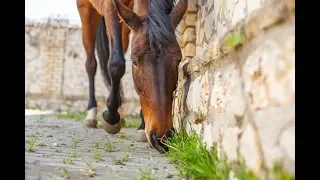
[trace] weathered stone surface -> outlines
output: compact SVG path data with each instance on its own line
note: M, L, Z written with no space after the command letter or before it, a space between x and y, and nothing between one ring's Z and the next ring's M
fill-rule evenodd
M196 53L195 50L196 52L195 44L191 43L187 43L185 47L183 49L185 58L186 57L194 57Z
M80 179L78 180L91 179L95 180L102 179L116 179L123 180L140 179L143 171L150 172L151 176L156 179L165 179L169 176L173 179L180 179L179 173L172 164L169 163L166 157L160 155L155 149L151 149L148 143L137 142L134 140L136 128L123 128L121 132L124 138L121 138L117 135L111 135L106 133L102 128L94 129L85 129L80 121L56 119L52 117L43 115L53 112L41 112L42 116L32 115L26 113L25 122L25 146L29 146L28 141L31 134L40 136L35 143L35 152L25 152L25 173L26 179L32 180L41 179L53 180L64 179L65 174L64 169L68 170L71 179ZM103 147L107 139L113 146L112 152L104 152ZM89 178L88 174L89 162L93 165L95 176ZM115 164L116 159L120 161L124 158L124 153L128 153L128 161L121 164ZM97 141L99 144L98 150L93 149ZM94 159L100 155L101 159L97 161ZM78 139L78 143L74 143L73 139ZM72 161L64 161L68 159ZM100 153L95 153L97 151Z
M212 13L209 13L205 19L204 28L205 35L208 41L210 39L213 33L213 28L215 19L213 18L215 18L214 15L214 11L210 12Z
M201 113L199 113L203 116L207 116L208 114L209 97L210 90L209 92L210 87L208 86L210 86L209 82L208 71L206 71L204 75L202 77L201 82L201 86L200 95L201 103L199 109Z
M248 58L245 65L243 70L244 82L244 87L247 94L249 98L249 101L253 109L262 109L272 105L275 106L286 105L294 102L295 94L294 80L295 64L295 55L293 49L284 48L281 42L286 42L282 36L282 39L279 35L279 39L274 40L270 39L265 40ZM290 38L288 41L293 42ZM290 34L290 31L286 32Z
M201 84L200 86L201 77L196 78L193 82L193 86L192 99L192 110L195 112L199 112L201 104Z
M280 146L282 148L283 148L286 154L290 159L294 161L295 159L295 138L292 137L295 137L295 126L293 121L290 127L286 127L287 129L283 131L279 140Z
M176 29L179 33L181 36L186 28L185 18L185 16L180 22Z
M281 163L286 172L294 174L295 155L294 148L294 140L295 134L294 130L295 79L295 45L294 16L289 16L288 9L283 7L290 7L290 2L280 1L267 1L261 9L262 1L221 0L213 1L197 1L200 6L197 13L196 32L196 56L191 59L183 71L184 86L179 88L183 91L187 91L186 103L188 111L181 118L183 122L187 121L191 124L184 124L187 131L196 125L203 141L209 147L216 142L219 156L226 155L230 161L237 159L236 149L240 147L240 155L244 157L247 167L259 174L264 167L270 169L277 163ZM242 41L241 45L231 51L225 51L224 46L228 46L240 38L227 35L235 29L244 31L246 41ZM208 73L209 92L210 104L207 109L203 108L206 101L207 96L203 95L204 91L202 86L205 78L204 73ZM209 3L214 3L214 10L210 10ZM207 22L206 18L215 20ZM211 28L211 22L215 22ZM211 36L209 40L207 36Z
M242 85L240 77L239 72L235 64L232 64L216 72L214 78L214 86L212 90L211 99L211 104L216 110L217 115L226 113L239 117L243 117L245 112L245 98L243 94Z
M202 141L205 145L206 143L207 148L210 148L213 144L214 140L213 139L213 133L212 135L213 129L213 125L210 123L205 122L204 125L204 129Z
M196 39L195 28L190 28L192 27L188 28L184 31L182 38L183 46L189 42L194 42Z
M189 0L188 3L188 12L196 12L197 10L197 0Z
M221 133L223 133L222 144L223 151L228 158L228 161L233 161L237 160L238 156L237 151L239 144L239 135L241 132L241 131L238 127L228 128L230 127L226 128L224 132Z
M247 0L247 4L246 2L247 6L247 11L248 11L247 13L249 14L255 10L256 10L261 7L261 1L259 0Z
M190 26L195 26L197 18L197 14L195 13L189 13L185 15L185 23L187 27Z
M290 126L294 125L295 111L294 106L290 106L288 107L273 107L261 110L255 112L254 120L256 124L261 142L262 147L264 154L266 158L265 163L268 168L272 168L275 163L281 162L283 154L279 146L280 139L283 132ZM286 145L286 149L294 149L294 140L294 134L289 134L293 136L285 136L288 143ZM295 156L290 156L293 157L293 161Z
M259 172L261 170L262 166L263 160L259 153L259 149L258 138L256 133L252 125L250 124L248 124L244 130L240 140L240 153L244 156L245 160L246 166L251 169L255 172Z
M233 26L241 20L244 19L244 18L246 14L245 12L246 4L247 1L245 0L238 0L236 4L235 5L235 6L232 19L231 21L231 25Z

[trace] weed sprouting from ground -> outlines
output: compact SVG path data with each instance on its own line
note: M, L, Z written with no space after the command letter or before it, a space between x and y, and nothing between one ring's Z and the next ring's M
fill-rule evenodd
M64 158L63 161L63 163L68 164L70 164L74 161L70 158Z
M142 180L153 180L154 179L154 175L152 173L152 168L151 170L150 168L145 170L139 169L140 171L140 175L139 179Z
M79 156L81 155L77 154L76 150L75 152L74 150L71 156L74 158L78 157Z
M63 170L64 174L64 178L66 179L70 179L70 177L68 169L64 168Z
M104 160L104 152L99 149L93 148L93 157L96 161L100 161Z
M121 132L116 135L118 137L116 138L123 139L128 139L128 137L123 133Z
M72 140L72 148L75 149L77 145L77 144L79 141L79 134L77 137L73 137Z
M129 154L126 152L124 152L124 156L122 160L124 162L128 162L129 158Z
M93 163L94 162L88 162L90 163L85 162L87 166L87 168L85 169L81 169L81 171L83 171L90 177L92 177L96 175L95 171L95 167Z
M36 140L39 138L39 135L32 134L32 136L31 134L28 140L27 139L28 145L27 147L26 145L26 151L30 152L34 152L36 150L34 149Z
M103 148L104 152L112 152L113 150L113 143L110 142L110 140L106 139L104 143L104 144Z

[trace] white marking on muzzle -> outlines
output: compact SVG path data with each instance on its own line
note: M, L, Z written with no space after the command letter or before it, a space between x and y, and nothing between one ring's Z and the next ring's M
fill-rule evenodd
M151 147L155 148L151 143L151 142L150 138L149 133L145 127L145 131L148 142Z

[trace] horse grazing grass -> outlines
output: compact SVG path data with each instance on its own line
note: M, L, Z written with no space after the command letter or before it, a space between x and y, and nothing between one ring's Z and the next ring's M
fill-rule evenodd
M102 114L104 121L104 129L109 133L114 134L119 132L121 128L120 117L118 110L123 100L123 88L121 84L121 79L125 72L125 61L124 54L127 50L129 42L129 33L132 32L131 47L132 73L135 88L140 98L141 110L140 115L142 120L137 132L137 140L142 141L148 141L151 147L153 147L161 153L165 152L168 148L160 142L161 138L170 136L170 132L173 128L171 115L172 105L172 93L176 89L178 69L178 65L182 57L180 48L177 42L174 31L181 20L187 9L187 0L180 0L176 6L174 0L82 0L77 0L77 6L82 22L83 36L83 44L87 55L86 64L86 68L89 79L89 96L88 109L86 119L86 125L89 127L96 127L97 123L96 119L97 107L94 91L94 78L96 73L97 63L94 51L96 49L105 83L110 91L106 104L107 108Z

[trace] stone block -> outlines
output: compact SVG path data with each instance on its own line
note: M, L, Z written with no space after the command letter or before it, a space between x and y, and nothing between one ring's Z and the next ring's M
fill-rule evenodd
M186 27L185 19L187 18L182 18L182 19L178 25L176 29L180 34L184 34L183 33L187 26Z
M241 20L245 18L246 14L245 13L246 4L246 0L238 0L234 8L234 11L231 22L231 26L233 26Z
M204 117L206 117L208 114L209 97L210 84L209 81L208 72L207 70L202 77L201 80L200 88L201 86L200 94L200 98L201 100L199 110L200 110L200 114Z
M228 158L228 160L229 162L236 161L238 158L237 150L239 145L239 135L241 132L241 130L237 127L228 127L221 133L223 133L222 144L222 148L224 153Z
M187 12L196 12L197 10L197 0L189 0L188 3L188 7Z
M240 152L242 156L243 156L245 160L246 166L254 172L258 174L263 166L263 157L261 157L261 153L260 155L259 148L260 144L258 144L258 138L257 133L251 124L248 124L245 128L240 140Z
M266 40L248 57L243 70L244 86L246 94L249 98L249 101L253 109L261 109L265 108L269 106L276 106L287 105L294 102L295 96L295 90L294 86L295 82L295 74L294 76L295 68L295 55L294 50L282 47L285 41L286 36L276 39L270 39ZM282 41L282 45L281 43L277 41ZM290 34L290 31L286 32ZM286 41L292 41L291 39Z
M183 45L183 46L189 42L194 42L196 39L195 28L191 27L188 28L184 31L182 39Z
M205 17L204 26L204 32L207 39L208 40L210 39L214 31L214 11L210 11L212 12L210 13ZM203 39L202 40L203 42Z
M196 48L194 43L187 43L185 47L183 49L184 53L184 57L194 57L196 54Z
M187 13L185 17L185 23L186 27L193 26L197 25L196 24L197 18L197 14L195 13Z

